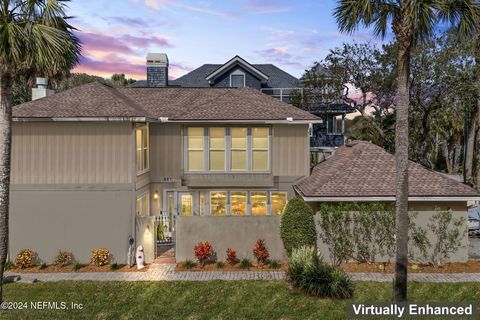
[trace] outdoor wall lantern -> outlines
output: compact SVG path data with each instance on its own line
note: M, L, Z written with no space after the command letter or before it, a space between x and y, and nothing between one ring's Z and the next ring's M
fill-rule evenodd
M158 191L155 191L153 197L154 200L158 200L159 199L159 195Z

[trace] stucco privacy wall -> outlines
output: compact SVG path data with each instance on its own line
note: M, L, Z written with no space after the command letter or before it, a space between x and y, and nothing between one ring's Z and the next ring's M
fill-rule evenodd
M285 253L280 236L280 217L276 216L258 217L228 217L195 216L191 217L178 217L176 223L177 230L176 247L176 261L183 261L187 259L194 259L193 248L199 241L210 241L213 246L219 260L225 260L225 250L230 247L237 250L237 258L247 257L253 259L252 249L257 239L265 239L271 259L285 260ZM410 210L418 212L416 223L420 226L426 226L430 217L435 214L435 204L430 202L418 202L410 204ZM452 202L440 204L443 209L451 208L456 219L460 217L466 218L466 202ZM450 257L449 262L465 262L468 258L468 237L466 234L462 241L462 247ZM319 225L320 215L316 213L315 218L319 251L325 259L329 260L329 249L320 239L319 234L321 230ZM433 243L433 235L429 233L429 238ZM387 261L380 257L378 261ZM464 227L466 228L466 221Z
M447 210L451 208L454 218L464 218L463 230L466 230L467 226L466 218L467 216L467 211L466 202L440 202L436 203L430 202L413 202L409 204L409 210L418 214L414 222L420 227L427 229L427 235L432 245L435 241L435 237L427 228L430 218L437 213L434 209L437 207L442 210ZM465 235L462 239L460 248L454 253L450 255L449 262L466 262L468 259L468 235L466 232ZM320 214L315 214L315 221L317 232L317 244L319 251L326 260L330 260L330 253L328 248L321 239L319 234L321 230L319 226L321 219ZM388 261L388 257L377 256L376 259L379 262L384 262ZM430 256L433 249L431 248L427 255ZM389 260L392 261L393 257Z
M196 216L187 217L181 216L176 219L176 261L183 261L189 259L194 259L194 246L201 241L209 241L212 245L219 261L225 260L225 253L227 248L232 248L236 250L238 259L246 258L253 259L253 255L252 251L256 241L259 239L264 239L268 248L271 259L285 260L283 245L280 236L280 216L258 217L230 217Z
M10 232L10 258L14 259L15 255L22 249L29 248L37 252L40 258L47 263L51 263L59 250L68 250L74 254L75 259L83 263L89 263L92 249L99 248L108 248L111 252L115 261L119 263L125 263L128 246L128 236L132 234L132 192L123 190L111 191L22 191L11 191Z

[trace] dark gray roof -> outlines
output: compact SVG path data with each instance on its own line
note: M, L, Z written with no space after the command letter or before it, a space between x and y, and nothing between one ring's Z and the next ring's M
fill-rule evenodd
M169 80L169 86L194 87L208 87L210 86L206 78L210 74L222 66L224 64L204 64L198 68L174 80ZM266 86L272 88L296 88L298 79L272 64L252 64L252 66L269 76ZM147 87L147 83L146 80L140 80L130 85L130 87Z

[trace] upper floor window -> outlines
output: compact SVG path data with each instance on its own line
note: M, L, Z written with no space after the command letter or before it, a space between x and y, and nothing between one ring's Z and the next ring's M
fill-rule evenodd
M137 173L143 173L149 169L149 131L147 126L139 128L136 129L136 169Z
M188 129L188 142L187 140L188 148L187 154L188 160L188 171L204 171L204 143L205 145L204 136L204 128L198 128L192 127Z
M210 171L223 172L268 172L270 169L270 127L234 127L230 128L220 127L200 128L202 127L189 127L186 131L185 163L186 171L191 172L199 171L200 172Z
M234 87L239 88L245 87L245 73L239 70L236 70L230 74L230 87Z
M226 149L226 128L209 128L209 134L209 166L211 171L225 171L226 165L225 149Z

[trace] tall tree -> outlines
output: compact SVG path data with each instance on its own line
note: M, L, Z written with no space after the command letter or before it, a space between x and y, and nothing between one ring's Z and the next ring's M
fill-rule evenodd
M46 76L53 77L66 73L77 63L80 52L80 43L73 33L74 29L68 22L69 17L65 14L67 0L1 0L0 5L0 302L3 301L3 276L8 247L9 201L10 177L12 102L12 89L13 81L22 77Z
M432 0L428 1L422 0L339 0L334 12L340 31L352 33L357 30L360 26L373 27L375 35L385 37L390 25L393 31L398 50L397 57L398 82L397 89L395 141L396 169L396 253L394 291L394 301L405 301L407 297L408 232L408 141L409 134L408 117L409 95L410 55L417 42L427 39L433 35L437 24L442 22L458 26L463 34L473 34L480 19L480 3L476 0Z

